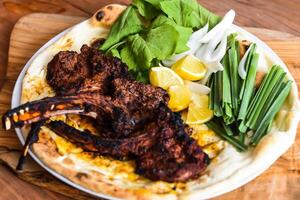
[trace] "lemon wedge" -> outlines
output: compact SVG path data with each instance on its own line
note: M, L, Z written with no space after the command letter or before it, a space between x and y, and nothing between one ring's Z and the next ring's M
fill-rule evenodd
M209 109L209 100L207 95L199 95L193 94L191 97L191 101L192 101L189 105L186 123L189 124L202 124L208 121L213 118L213 111Z
M188 113L186 109L185 111L181 112L181 118L183 121L185 123L187 119L187 113Z
M188 55L178 60L174 65L173 63L172 69L180 76L184 79L187 80L196 81L202 79L205 75L207 71L207 70L204 64L197 58L192 55Z
M176 85L184 85L184 83L181 77L178 75L172 70L166 67L152 67L149 74L150 83L154 86L160 87L166 90L171 86Z
M168 93L170 97L170 99L168 103L169 108L174 112L177 112L185 109L189 106L191 98L191 93L188 88L184 85L173 85L175 86L170 86L168 90Z
M200 95L192 92L191 99L192 103L193 103L197 106L203 108L208 108L209 106L209 99L208 95Z

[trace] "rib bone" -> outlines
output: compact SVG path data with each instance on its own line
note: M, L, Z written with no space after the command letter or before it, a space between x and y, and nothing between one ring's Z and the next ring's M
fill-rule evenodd
M3 123L5 126L6 131L11 128L17 127L21 127L27 124L30 124L42 120L47 119L53 116L61 115L70 113L77 114L84 114L84 108L81 101L76 97L53 97L51 98L47 98L40 100L27 103L20 106L9 111L3 115ZM85 113L87 115L89 113Z

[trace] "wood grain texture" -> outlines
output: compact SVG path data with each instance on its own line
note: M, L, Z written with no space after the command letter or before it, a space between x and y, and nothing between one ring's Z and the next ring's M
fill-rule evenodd
M11 94L15 79L26 62L35 51L55 34L81 20L86 16L91 14L96 8L94 3L89 4L89 1L80 0L82 1L70 1L71 4L64 4L66 7L71 5L75 13L84 17L66 17L58 15L46 15L35 14L21 19L12 32L11 42L8 61L9 59L8 67L0 67L0 71L6 71L7 78L2 83L0 91L0 115L5 110L9 108ZM243 187L216 199L251 199L255 197L261 199L300 199L300 145L300 140L298 136L296 144L267 171L262 176ZM284 60L289 66L290 71L295 75L299 74L300 64L300 40L298 37L280 32L250 28L249 30L268 43ZM31 162L27 162L29 172L18 174L21 178L47 188L76 197L79 199L88 199L85 195L72 189L58 181ZM13 167L15 165L20 145L13 131L5 133L0 126L0 158ZM0 199L65 199L60 196L43 190L39 196L37 188L24 187L26 190L32 192L33 196L21 194L19 194L18 186L23 187L22 182L14 180L11 185L7 186L6 191L11 191L4 193L0 192ZM0 168L1 179L11 180L13 176L4 169ZM79 6L85 3L93 6L86 6L84 12ZM27 3L21 10L24 14L32 11L26 10ZM41 6L33 3L31 9ZM300 77L296 78L297 84L300 84ZM0 182L1 187L5 182ZM48 1L54 3L60 1ZM0 6L0 17L2 15ZM5 196L8 192L10 195ZM62 13L69 11L65 10ZM0 32L2 23L0 26Z
M70 199L66 197L41 188L36 186L34 186L21 180L17 179L13 173L0 173L0 191L1 197L0 195L1 200L24 200L28 199L35 200L42 199L47 200L45 199L58 200L70 200ZM9 170L4 166L0 165L0 172Z

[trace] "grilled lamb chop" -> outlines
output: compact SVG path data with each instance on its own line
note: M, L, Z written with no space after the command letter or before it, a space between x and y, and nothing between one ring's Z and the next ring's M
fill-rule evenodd
M209 158L186 132L183 123L177 113L172 113L167 106L168 96L164 90L133 80L128 71L127 66L118 59L108 56L97 50L84 45L80 54L70 51L59 52L47 66L47 81L56 93L56 97L51 97L27 103L9 111L3 117L4 126L8 129L12 127L21 127L25 125L34 123L32 135L37 134L40 126L51 117L64 114L75 114L84 115L94 119L94 123L99 131L99 137L88 132L82 132L61 122L46 122L47 126L59 135L67 139L86 150L105 155L109 155L119 159L130 158L137 160L137 172L153 180L176 181L185 181L198 177L208 164ZM24 153L25 157L29 145L36 141L28 137Z
M110 83L112 84L112 89L114 92L112 96L102 95L96 92L86 92L75 95L50 97L24 104L10 111L4 115L5 123L14 127L21 127L26 124L30 124L37 121L59 115L66 114L77 114L89 116L97 120L97 124L109 131L113 131L116 137L123 137L128 135L135 130L142 126L147 122L155 117L155 110L162 104L166 104L168 97L166 92L161 89L126 79L116 79ZM128 90L121 90L126 88Z
M172 113L171 111L162 106L157 110L162 115L159 115L157 120L148 124L141 130L135 133L136 136L134 136L122 139L104 139L76 129L67 125L62 122L54 121L47 124L49 128L62 137L67 139L86 150L93 152L99 152L103 155L108 155L116 157L120 159L126 158L129 154L136 158L136 172L152 180L161 180L169 182L183 182L189 179L197 178L200 174L199 172L203 171L209 163L209 158L200 148L194 140L185 132L185 128L179 114Z
M151 148L157 140L159 128L157 127L156 123L152 123L148 124L142 130L136 131L134 135L130 137L119 139L107 138L103 138L96 135L78 130L68 125L61 121L52 121L45 125L59 135L70 141L85 150L91 152L100 153L103 155L107 155L112 156L121 160L127 159L129 157L136 155L140 155Z

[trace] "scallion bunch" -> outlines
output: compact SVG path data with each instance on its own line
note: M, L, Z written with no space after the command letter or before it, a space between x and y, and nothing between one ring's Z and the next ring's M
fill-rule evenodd
M271 69L265 76L261 84L257 89L255 86L255 82L259 57L256 44L252 44L249 48L249 53L245 54L246 58L244 66L246 73L244 79L240 78L238 71L240 56L239 42L236 38L236 34L231 34L228 39L227 51L222 61L224 69L212 75L208 81L208 85L211 89L210 98L210 107L214 112L215 118L208 122L207 126L238 149L240 151L246 151L248 145L257 145L263 136L267 134L272 124L274 118L282 106L290 91L292 82L286 78L286 74L280 66L274 65ZM246 134L250 131L254 132L250 137ZM246 143L245 137L249 137L249 142Z

